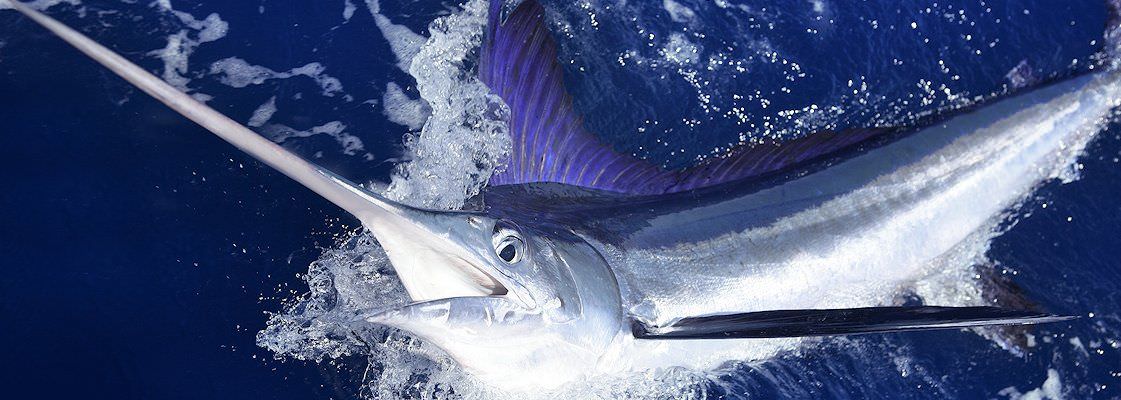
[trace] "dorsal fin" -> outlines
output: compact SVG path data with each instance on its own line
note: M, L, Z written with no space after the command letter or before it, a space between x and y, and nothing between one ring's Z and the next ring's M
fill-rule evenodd
M506 168L491 176L491 186L538 182L555 182L608 191L635 194L663 194L690 190L751 177L774 171L836 151L885 131L881 129L862 129L839 132L820 132L794 140L741 146L724 157L717 157L690 168L668 171L638 158L617 152L585 130L582 118L574 111L572 98L563 85L563 71L557 59L557 47L545 23L545 9L535 0L525 0L503 21L501 16L503 0L492 0L489 8L487 35L480 54L479 76L510 108L510 132L513 144Z
M480 79L505 101L510 109L510 130L513 144L506 168L490 178L490 185L514 184L536 182L555 182L626 193L648 193L641 179L661 178L667 188L672 182L665 172L653 165L615 151L584 130L582 120L573 109L572 101L563 84L563 71L557 60L556 46L545 24L544 8L534 0L523 1L503 22L501 15L502 0L493 0L490 5L487 37L481 52L479 68Z

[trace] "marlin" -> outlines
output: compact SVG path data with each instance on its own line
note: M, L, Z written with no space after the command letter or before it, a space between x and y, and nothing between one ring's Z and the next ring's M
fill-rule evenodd
M713 368L732 357L745 342L801 337L1056 322L1070 317L995 307L892 306L890 295L929 271L931 264L978 231L989 229L1043 183L1061 177L1113 115L1121 90L1117 72L1079 76L1000 100L920 129L874 128L815 133L782 142L747 145L689 168L670 171L614 150L585 130L567 92L542 5L529 0L507 10L499 0L492 3L477 75L508 105L512 146L506 168L493 175L482 195L482 208L472 211L435 211L399 204L310 163L176 89L89 38L15 1L12 6L164 104L354 215L378 239L413 302L398 308L360 313L355 319L402 329L441 348L475 377L501 388L544 388L605 374L670 367Z

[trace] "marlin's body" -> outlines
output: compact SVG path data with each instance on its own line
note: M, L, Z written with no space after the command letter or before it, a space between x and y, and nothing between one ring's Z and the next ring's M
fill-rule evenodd
M1004 100L867 151L854 151L842 160L832 159L761 182L734 182L692 192L639 197L605 194L556 184L495 187L486 194L501 204L522 204L516 212L495 206L495 213L514 220L540 221L556 218L554 223L569 227L601 254L620 286L622 313L659 326L690 316L777 310L855 307L891 302L898 290L931 272L938 260L973 234L994 230L1005 212L1027 197L1042 182L1062 176L1110 116L1121 91L1116 75L1080 77ZM605 369L622 365L636 369L673 366L712 368L727 360L755 356L766 351L710 341L623 341L639 351L621 351L625 356L604 363Z
M492 212L512 220L540 221L552 218L575 232L602 254L621 285L624 308L646 321L662 323L689 316L750 311L840 306L857 293L832 293L841 281L859 281L867 289L878 283L894 287L918 276L924 267L975 232L994 226L997 218L1027 196L1040 182L1061 176L1111 114L1116 99L1121 99L1121 85L1114 75L1079 77L1008 99L917 132L887 144L847 154L761 181L733 182L689 192L650 196L622 196L553 184L510 185L490 188L486 198L497 203Z
M507 168L494 176L484 194L482 211L442 212L408 207L370 193L303 160L179 92L91 40L19 4L15 6L136 85L233 144L274 167L355 215L378 238L414 303L392 310L370 310L355 319L400 328L435 344L484 381L507 388L555 386L593 375L667 367L711 368L725 361L750 357L754 339L1046 322L1062 319L1044 314L984 307L887 307L898 290L927 274L949 253L975 233L992 231L1006 213L1046 180L1060 178L1110 117L1121 94L1121 83L1115 73L1077 77L1000 101L918 131L875 129L817 133L785 143L755 146L683 171L666 171L615 152L584 131L563 88L554 46L543 23L543 9L527 0L502 20L500 2L494 2L478 75L508 107L513 146Z

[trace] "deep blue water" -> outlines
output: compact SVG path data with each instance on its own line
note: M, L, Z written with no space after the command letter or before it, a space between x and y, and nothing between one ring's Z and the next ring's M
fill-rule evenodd
M332 365L277 360L254 343L268 316L307 287L298 275L340 236L358 225L350 216L146 97L11 10L0 10L0 227L0 378L9 398L346 398L358 395L356 379ZM596 2L587 8L550 1L551 17L565 26L558 35L570 87L589 128L619 148L670 165L682 165L742 138L879 124L904 124L921 114L960 104L944 93L999 96L1013 88L1008 72L1025 64L1037 83L1088 71L1103 45L1107 8L1099 1L914 1L820 2L746 1L742 10L683 0L694 16L674 18L663 4ZM1005 398L997 392L1012 386L1023 392L1039 387L1054 368L1069 398L1121 398L1121 271L1121 202L1121 127L1114 124L1088 148L1080 181L1044 185L1015 226L994 241L988 258L1017 273L1012 278L1028 297L1050 312L1094 316L1038 329L1038 345L1022 358L970 333L923 333L825 341L818 348L769 363L742 367L709 386L710 394L758 398L782 396L854 398ZM231 27L226 37L200 45L190 57L189 87L214 97L209 104L242 122L274 95L279 109L272 121L303 129L337 120L362 141L366 151L350 156L324 134L286 142L288 147L351 179L387 181L407 128L387 120L380 104L389 81L416 93L364 3L345 24L342 2L172 2L173 6L200 19L217 12ZM155 72L163 64L148 52L165 47L167 36L185 28L181 21L149 4L91 0L48 8L48 12ZM345 95L324 96L313 81L297 77L241 88L228 87L207 70L214 61L235 56L280 72L316 61L343 84ZM455 2L385 2L380 11L394 22L426 36L429 21L457 10ZM667 38L677 33L689 44L687 62L666 61ZM801 122L778 111L811 107L845 109ZM912 373L899 374L901 356ZM1078 337L1086 353L1070 343ZM728 115L735 108L747 119Z

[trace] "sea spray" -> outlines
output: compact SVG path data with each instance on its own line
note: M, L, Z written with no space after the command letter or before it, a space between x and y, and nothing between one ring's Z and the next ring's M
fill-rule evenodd
M404 304L409 300L383 251L368 232L356 231L334 248L326 250L303 277L310 290L289 303L284 312L272 314L267 327L256 336L258 344L275 352L277 356L316 361L357 355L368 357L362 395L372 398L416 397L443 398L451 394L481 396L488 391L477 384L438 349L398 331L354 320L357 314ZM384 195L415 206L446 209L459 209L468 198L479 193L510 147L506 119L507 107L479 81L473 68L486 23L487 0L473 0L466 3L461 11L435 20L429 28L431 36L416 52L399 58L409 62L409 71L431 115L426 119L417 118L408 122L424 125L405 138L406 161L398 166Z
M414 205L442 209L455 209L461 207L465 200L479 193L511 147L507 121L509 112L504 103L479 80L473 64L483 38L487 12L487 1L473 0L465 4L461 12L435 20L429 27L431 37L413 58L409 71L416 80L421 97L429 106L431 113L420 132L405 136L405 147L408 161L398 166L386 195L393 199Z

